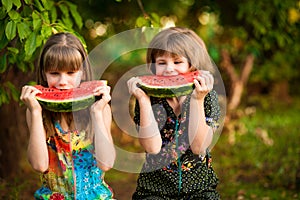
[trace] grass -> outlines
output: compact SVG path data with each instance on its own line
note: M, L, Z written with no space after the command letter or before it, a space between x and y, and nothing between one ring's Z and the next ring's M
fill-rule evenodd
M265 200L278 199L300 199L299 185L296 181L296 174L300 167L300 148L299 144L300 140L299 134L300 126L300 117L299 113L300 109L300 99L294 99L293 104L289 105L278 103L275 105L271 103L261 107L251 107L252 112L248 112L250 107L241 110L240 119L231 121L234 128L224 131L213 150L212 153L215 158L214 167L220 178L219 190L223 199L261 199Z

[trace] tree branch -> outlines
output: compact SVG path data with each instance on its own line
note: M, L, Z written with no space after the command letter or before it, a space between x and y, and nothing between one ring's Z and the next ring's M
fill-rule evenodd
M141 0L137 0L137 2L143 14L145 19L149 19L150 18L146 11L145 10L143 4Z
M231 78L231 82L235 82L238 81L238 76L235 70L233 65L229 54L227 50L222 50L221 54L222 58L223 58L221 64L220 62L220 66L226 71L227 75L228 73L230 80Z
M245 63L242 71L241 78L240 78L243 84L245 85L248 80L250 74L252 70L255 58L253 54L249 54L246 58L246 62Z

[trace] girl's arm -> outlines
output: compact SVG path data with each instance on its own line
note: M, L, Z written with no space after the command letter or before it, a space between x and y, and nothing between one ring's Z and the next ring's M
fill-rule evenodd
M147 153L154 154L156 154L160 152L162 144L162 141L159 130L158 125L154 117L149 96L146 95L141 89L137 87L137 83L139 82L139 78L134 77L127 81L129 92L130 94L134 95L137 100L138 100L140 113L140 122L138 130L139 134L139 139L140 143L143 147Z
M213 76L209 72L205 71L201 71L201 75L195 79L194 84L195 84L195 88L192 94L190 104L190 111L189 134L189 139L192 152L197 155L201 154L205 154L206 150L211 143L213 138L213 131L211 127L207 125L206 120L204 106L204 100L206 95L212 90L213 86Z
M33 169L39 172L43 172L47 170L49 165L49 161L46 140L46 133L43 125L42 114L42 109L35 97L37 93L41 92L35 88L31 86L23 86L21 94L20 99L24 102L27 107L26 114L26 119L30 134L27 153L28 159Z
M100 87L95 91L95 95L102 95L101 99L93 104L91 108L91 114L92 124L94 135L94 141L95 151L98 167L104 171L107 171L113 167L116 156L115 150L111 133L111 128L112 118L111 109L108 103L111 99L109 94L110 90L110 86L103 86L105 87Z

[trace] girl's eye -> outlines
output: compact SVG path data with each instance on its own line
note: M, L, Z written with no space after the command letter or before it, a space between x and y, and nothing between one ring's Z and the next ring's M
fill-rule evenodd
M167 63L163 62L159 62L156 64L161 65L165 65Z
M71 75L75 73L74 71L71 71L67 72L67 74Z
M178 64L182 63L182 61L176 61L173 63Z
M56 72L48 72L52 75L58 75L60 73Z

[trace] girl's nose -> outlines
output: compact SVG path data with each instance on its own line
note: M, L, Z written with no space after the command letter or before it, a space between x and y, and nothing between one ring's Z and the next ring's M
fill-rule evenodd
M165 70L166 73L173 73L174 71L174 64L170 63L167 63Z
M67 77L66 76L62 74L59 79L59 85L62 86L66 85L67 83Z

